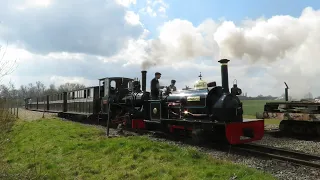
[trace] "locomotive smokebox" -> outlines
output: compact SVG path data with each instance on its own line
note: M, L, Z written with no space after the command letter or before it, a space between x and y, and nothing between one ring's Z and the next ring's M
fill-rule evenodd
M222 84L223 92L228 93L229 93L229 89L228 74L228 62L231 60L225 59L220 59L222 60L217 61L221 63L221 72Z
M146 90L146 77L147 71L143 70L145 71L141 71L142 75L142 91L145 92Z

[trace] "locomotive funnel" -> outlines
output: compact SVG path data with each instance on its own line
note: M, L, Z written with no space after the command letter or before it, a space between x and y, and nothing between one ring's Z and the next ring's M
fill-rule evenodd
M285 90L285 101L288 101L289 99L288 94L288 90L289 88L287 84L285 83L287 82L284 82L286 87Z
M146 90L146 77L147 71L143 70L145 71L141 71L142 75L142 91L145 92Z
M222 84L223 92L228 93L229 93L229 89L228 74L228 62L231 60L225 59L220 59L222 60L217 61L221 63L221 72Z

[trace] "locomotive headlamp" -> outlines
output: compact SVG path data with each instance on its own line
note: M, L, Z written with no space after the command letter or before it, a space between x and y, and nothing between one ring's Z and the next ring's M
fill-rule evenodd
M241 95L242 94L242 90L241 89L237 87L237 81L235 78L234 82L236 83L234 83L232 88L231 89L231 93L235 95Z

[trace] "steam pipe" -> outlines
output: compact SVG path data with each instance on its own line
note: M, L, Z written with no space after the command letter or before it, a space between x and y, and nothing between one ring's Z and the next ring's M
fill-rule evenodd
M226 59L222 59L217 62L221 63L221 72L222 84L223 92L228 93L229 93L229 89L228 74L228 62L231 60Z
M286 83L285 81L284 83L286 87L285 90L285 101L288 101L289 97L288 96L288 90L289 88L287 84Z
M142 91L145 92L146 90L146 77L147 71L143 70L145 71L141 71L142 75Z

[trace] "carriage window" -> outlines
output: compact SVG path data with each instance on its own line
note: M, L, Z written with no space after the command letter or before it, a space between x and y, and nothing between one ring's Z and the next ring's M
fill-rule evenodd
M129 81L128 84L128 89L131 90L132 88L132 81Z
M87 96L86 91L86 90L82 91L84 92L84 98L87 98L86 94Z
M87 96L90 97L90 93L91 89L88 89Z
M110 87L115 88L116 88L116 83L113 79L110 83Z
M75 97L75 92L72 92L72 99L76 98Z

